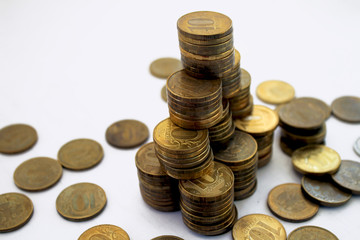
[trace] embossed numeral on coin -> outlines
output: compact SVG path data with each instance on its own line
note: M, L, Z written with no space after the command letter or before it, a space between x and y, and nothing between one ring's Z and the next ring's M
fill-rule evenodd
M251 239L258 240L274 240L276 239L274 235L280 236L280 234L281 228L275 229L265 223L261 221L260 220L257 224L257 226L251 229L249 233Z
M212 19L204 18L196 18L194 19L189 19L187 23L191 26L187 27L191 30L214 30L214 21Z
M95 207L95 198L93 193L89 193L91 194L80 194L75 196L72 201L72 205L74 210L80 212L84 211L88 209L91 209Z

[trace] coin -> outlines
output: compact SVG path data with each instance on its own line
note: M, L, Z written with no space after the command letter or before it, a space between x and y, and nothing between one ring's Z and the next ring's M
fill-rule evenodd
M163 236L159 236L151 239L152 240L185 240L181 238L176 236L168 235L161 235Z
M323 101L319 99L312 97L302 97L303 100L310 102L310 103L315 105L319 107L324 113L327 120L330 116L332 111L330 106Z
M323 228L315 226L302 226L292 231L289 235L287 239L290 240L339 240L334 234L327 230Z
M100 239L113 240L130 240L130 239L127 233L121 228L117 226L108 224L104 224L102 225L98 225L90 228L81 234L81 236L77 239L80 240Z
M155 155L154 142L150 142L142 146L137 152L135 156L135 159L136 167L142 172L152 176L162 176L166 177L167 176L165 172L161 169L159 161Z
M0 232L8 232L16 230L20 228L27 223L30 219L32 215L34 207L32 202L26 195L19 193L6 193L0 195Z
M166 103L167 101L167 96L166 89L166 85L164 85L161 90L161 97Z
M104 154L102 146L97 142L93 140L89 139L75 139L63 145L60 149L58 153L58 158L59 162L63 167L74 170L82 170L90 168L98 164L103 158Z
M319 175L330 174L335 173L338 169L340 165L341 161L340 155L334 150L330 148L323 145L310 145L299 148L293 152L292 157L292 163L295 169L299 172L303 174Z
M264 102L272 104L280 104L288 102L293 99L295 95L295 91L293 87L288 83L283 81L277 80L269 80L261 83L257 86L256 90L256 94L258 98Z
M23 124L13 124L0 129L0 153L11 154L19 153L29 149L35 144L38 138L36 131L33 127Z
M90 219L96 216L101 213L105 206L107 201L105 193L103 189L97 185L92 183L79 183L70 186L64 189L58 196L56 200L56 208L59 214L63 217L68 220L75 221L82 221Z
M355 142L353 148L356 154L360 156L360 138L358 138Z
M351 96L343 96L345 97L340 97L334 100L331 105L332 111L333 114L339 119L347 122L358 123L360 122L360 99L359 97Z
M340 186L351 191L352 191L353 194L360 194L360 163L358 162L353 161L349 160L342 160L341 163L340 167L337 172L331 175L332 179L336 183Z
M114 123L106 129L106 139L108 143L115 147L122 148L130 148L139 146L147 140L149 136L149 131L146 125L140 121L134 120L121 120Z
M175 58L161 58L154 60L150 65L150 73L154 76L160 78L164 78L164 79L168 78L171 74L183 68L182 64L180 60Z
M305 198L302 192L300 184L292 183L286 183L277 186L272 189L268 194L267 203L269 208L273 214L282 219L286 221L295 222L300 222L308 220L315 216L320 206L316 204Z
M286 240L286 233L285 229L281 223L276 219L270 216L262 214L251 214L242 217L236 221L234 225L232 230L232 234L233 240L254 239L263 239L282 240Z
M59 181L62 175L62 168L60 164L54 159L49 158L45 157L36 157L38 158L33 158L26 161L20 164L16 169L14 173L14 179L16 186L24 190L31 191L38 191L46 189L52 186Z

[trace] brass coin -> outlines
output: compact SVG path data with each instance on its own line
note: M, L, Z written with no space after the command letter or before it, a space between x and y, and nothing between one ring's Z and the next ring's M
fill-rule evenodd
M295 90L290 84L283 81L277 80L269 80L261 83L257 86L256 90L256 94L258 98L264 102L272 104L278 104L285 103L290 101L294 98L295 94Z
M8 232L16 230L20 228L27 223L30 219L32 215L34 207L32 202L27 196L20 193L6 193L0 195L0 232Z
M137 152L135 157L136 167L142 172L152 176L167 176L165 172L162 170L158 159L155 154L155 145L153 141L142 146Z
M248 71L244 70L246 69L241 68L241 91L244 91L249 89L250 88L251 80L251 76Z
M19 153L27 150L31 148L36 142L38 138L36 131L33 127L23 124L13 124L0 129L0 153L11 154Z
M327 230L323 228L315 226L302 226L292 231L289 235L287 239L290 240L339 240L334 234Z
M167 96L166 89L166 85L164 85L161 90L161 97L166 103L167 101Z
M151 239L152 240L185 240L181 238L176 236L168 235L161 235L163 236L159 236Z
M104 154L102 146L97 142L93 140L89 139L75 139L63 145L60 149L58 153L58 158L59 162L63 167L74 170L82 170L90 168L98 164L103 158Z
M308 101L308 102L317 106L324 112L326 118L327 120L330 116L332 111L330 106L323 101L319 99L311 97L302 97L301 99Z
M331 175L332 179L336 183L340 186L351 191L352 191L353 194L360 194L360 163L358 162L353 161L349 160L342 160L341 163L340 167L337 172Z
M14 179L16 186L24 190L31 191L40 191L48 188L52 186L59 181L62 175L62 168L60 164L54 159L49 158L45 157L36 157L38 158L33 158L26 161L20 164L16 169L14 173Z
M311 199L320 204L325 206L332 207L339 206L344 204L349 201L352 195L348 192L343 191L331 183L328 179L324 178L320 179L321 178L312 178L303 176L301 184L302 184L302 188L307 195Z
M147 140L149 136L149 131L146 125L140 121L134 120L121 120L114 123L106 129L106 139L108 143L115 147L122 148L130 148L139 146Z
M104 239L109 240L130 240L130 239L127 233L121 228L117 226L108 224L104 224L102 225L98 225L90 228L81 234L81 236L77 239L80 240Z
M340 155L334 150L330 148L323 145L308 145L298 149L293 152L292 157L292 163L295 169L299 172L303 174L320 175L328 174L332 174L336 172L340 166L341 162Z
M232 234L233 240L256 239L263 239L282 240L286 240L286 233L285 229L281 223L276 219L270 216L262 214L251 214L242 217L236 221L234 225L232 230Z
M161 58L154 60L150 65L150 73L154 76L160 78L166 79L167 78L173 73L183 68L182 64L180 60L175 58Z
M286 221L295 222L300 222L308 220L315 216L320 206L316 204L305 198L302 192L300 184L292 183L285 183L287 184L282 184L275 187L269 192L267 202L269 208L273 214L282 219Z
M351 96L343 96L345 97L340 97L334 100L331 105L332 111L333 114L339 119L347 122L356 123L360 123L360 99L359 97Z
M82 221L90 219L96 216L101 213L105 206L107 201L105 193L103 189L96 184L88 183L79 183L70 186L64 189L58 196L56 200L56 208L59 214L63 217L68 220L75 221Z

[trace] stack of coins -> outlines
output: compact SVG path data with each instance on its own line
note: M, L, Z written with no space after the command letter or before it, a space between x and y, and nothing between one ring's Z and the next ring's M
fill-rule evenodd
M235 49L235 62L233 67L229 70L224 73L221 78L222 84L222 93L224 98L231 98L236 96L241 90L241 75L240 62L241 56L239 52Z
M137 151L135 158L139 182L140 190L143 200L150 206L160 211L174 211L179 210L179 199L178 180L174 179L170 177L162 170L159 162L155 154L154 142L149 143L144 145Z
M234 135L228 143L227 143L225 148L221 149L214 149L214 155L215 161L218 161L228 166L233 172L235 178L234 181L234 199L239 200L244 199L250 196L255 192L257 184L257 180L256 176L258 156L257 151L257 143L253 137L249 134L236 130Z
M170 176L177 179L195 179L200 177L205 174L211 168L213 160L213 153L209 143L208 131L207 129L201 130L189 130L181 128L176 125L168 118L159 123L154 129L153 136L155 147L155 152L164 171Z
M180 206L184 223L187 226L194 231L206 235L216 235L224 233L231 229L237 218L237 210L233 202L234 194L234 176L230 168L223 164L214 161L214 167L209 173L196 180L181 180L179 184L180 194Z
M223 112L222 105L222 95L221 82L219 79L211 80L199 79L189 76L183 69L171 75L167 80L167 96L170 119L177 125L183 128L190 129L203 129L212 127L221 120Z

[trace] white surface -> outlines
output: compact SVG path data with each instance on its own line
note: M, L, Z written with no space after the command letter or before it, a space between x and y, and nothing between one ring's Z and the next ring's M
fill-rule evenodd
M115 121L130 118L141 120L152 130L156 124L168 116L167 106L160 97L160 91L165 82L150 75L148 68L151 61L161 57L179 57L176 22L179 17L189 12L200 10L211 10L227 14L233 21L235 46L242 55L241 66L250 72L252 79L251 91L257 104L262 104L255 96L255 88L262 81L272 79L286 80L296 88L296 96L311 96L320 98L329 104L336 98L343 95L360 95L360 2L347 0L341 1L262 1L103 1L88 0L40 1L0 0L0 127L15 123L26 123L35 127L39 136L38 142L30 151L14 156L0 155L0 193L13 192L23 192L32 199L35 209L34 215L28 224L16 231L0 235L0 239L76 239L85 230L95 225L108 223L123 227L134 240L150 239L163 234L176 235L188 240L205 239L231 239L231 233L213 237L205 237L192 232L182 222L180 212L164 213L153 210L142 201L139 191L134 157L137 149L121 150L108 146L104 137L106 128ZM91 138L101 143L105 152L105 157L99 165L87 171L77 172L65 170L59 183L49 190L36 193L24 192L16 187L12 178L14 170L22 162L35 156L46 156L56 158L58 149L65 143L76 138ZM64 219L56 212L55 201L59 193L69 185L84 181L96 183L106 191L108 203L104 211L94 219L83 222L71 222ZM254 195L243 201L236 202L240 217L252 213L263 213L272 215L266 205L266 198L270 189L279 184L289 182L299 183L301 176L292 169L290 158L279 150L279 129L276 129L272 163L258 171L258 188ZM289 223L281 220L287 232L304 225L316 225L329 229L341 239L357 239L360 224L359 217L360 201L359 196L354 196L346 205L335 208L321 207L317 215L312 220L301 223ZM360 160L352 149L354 142L360 135L360 124L346 124L332 117L327 122L326 144L340 153L342 159Z

